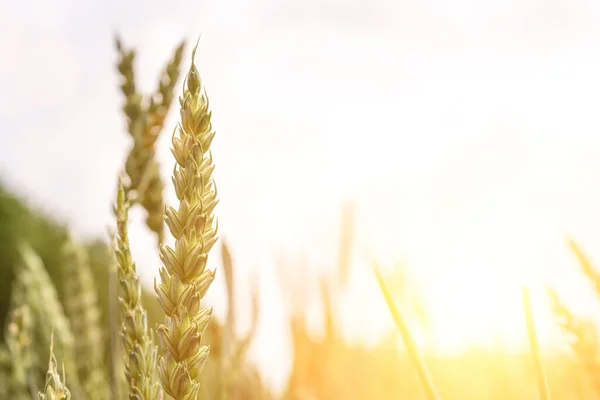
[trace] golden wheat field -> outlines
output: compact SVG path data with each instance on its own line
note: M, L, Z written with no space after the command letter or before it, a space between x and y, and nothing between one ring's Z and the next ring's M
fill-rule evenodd
M600 399L600 119L600 7L591 1L407 0L244 0L116 1L35 0L0 4L0 399L81 400L373 400Z

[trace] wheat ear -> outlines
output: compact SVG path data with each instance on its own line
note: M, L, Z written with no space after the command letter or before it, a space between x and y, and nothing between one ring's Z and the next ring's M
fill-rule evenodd
M164 185L155 156L155 144L161 132L173 99L175 85L179 76L179 69L185 44L183 41L175 51L160 79L158 91L151 99L146 115L143 143L145 148L151 155L152 160L145 166L147 179L143 180L139 190L140 202L147 212L146 222L148 227L157 234L158 242L162 243L164 235L164 223L163 219L164 205L163 197Z
M12 391L24 393L31 390L35 386L32 380L31 372L34 362L35 355L32 350L33 330L33 321L30 309L26 304L21 304L11 310L6 330L5 339L9 353L10 361L12 365L12 378L6 383L11 383ZM33 395L37 392L36 388L33 392ZM14 392L12 396L18 396Z
M596 292L600 295L600 275L594 267L589 259L581 248L572 238L567 238L568 246L575 256L579 264L582 271L588 278L592 283Z
M168 207L165 211L165 221L175 240L174 248L161 245L160 254L163 265L160 269L161 284L154 284L158 299L166 315L165 322L157 328L163 352L159 362L159 373L164 390L175 399L196 399L198 395L200 374L209 352L209 347L201 344L201 338L213 313L211 308L201 309L200 303L214 278L216 272L206 269L209 252L217 240L217 228L213 211L217 203L216 190L212 175L214 169L210 147L215 133L212 128L208 99L203 89L198 71L194 63L197 44L192 53L192 62L184 87L184 95L180 98L181 112L181 121L172 137L172 152L176 161L172 179L179 202L178 208Z
M224 327L224 333L222 336L222 347L220 360L221 376L220 395L222 399L229 399L234 388L245 356L258 328L259 308L259 291L255 281L253 288L251 302L251 324L248 333L238 341L235 334L235 294L234 263L227 242L221 238L221 250L222 264L225 277L228 299L226 323Z
M54 335L54 331L52 330L49 350L50 352L48 368L44 392L39 394L39 400L71 400L71 394L68 388L66 387L65 370L63 364L63 377L61 378L58 372L56 359L53 351Z
M424 387L428 400L439 400L440 398L428 371L411 334L408 326L402 314L396 305L386 285L377 265L375 264L374 269L377 280L386 301L387 305L401 335L406 347Z
M89 263L88 255L85 249L77 245L70 236L63 248L63 258L62 269L65 286L64 295L64 303L65 312L69 319L75 341L74 346L76 354L86 354L86 362L78 363L78 374L85 392L91 400L101 400L110 398L108 379L103 368L104 362L104 345L102 332L100 324L101 314L98 304L97 293Z
M15 297L15 301L26 303L30 308L35 322L36 342L37 346L36 351L40 354L46 353L50 345L47 333L51 328L55 333L55 343L62 357L66 372L69 376L70 390L74 396L79 397L84 394L77 375L77 363L73 353L74 339L70 324L59 298L55 287L40 257L28 243L20 243L19 248L21 261L18 270L15 285L15 295L23 296L22 300Z
M123 108L128 120L128 130L133 139L133 145L126 162L126 171L130 181L126 189L127 195L131 191L136 193L137 199L147 212L146 222L149 229L156 233L160 244L163 239L163 212L164 208L163 197L164 185L155 156L155 145L164 125L165 120L172 102L174 88L179 76L179 69L185 44L183 41L176 49L170 61L160 77L158 91L147 100L137 91L133 66L135 55L133 50L125 51L119 39L117 39L117 49L119 53L118 69L123 79L121 86L122 93L125 97L125 104Z
M551 307L557 324L568 336L569 343L573 351L592 379L596 392L600 395L600 365L598 361L599 350L596 335L589 332L585 329L584 321L583 321L575 315L563 304L558 295L554 290L548 289L548 293L551 303Z
M522 287L522 301L528 335L531 353L534 364L538 384L539 398L542 400L549 400L550 398L549 390L541 359L539 346L531 304L529 291L526 287Z
M117 219L117 234L116 238L117 246L115 250L119 279L119 298L122 322L121 335L125 351L125 373L129 387L129 398L137 400L154 400L162 398L162 392L158 383L153 381L153 373L156 367L157 355L157 349L148 333L147 320L147 314L141 302L141 286L131 254L129 246L127 223L129 205L126 199L123 185L119 182L115 212Z

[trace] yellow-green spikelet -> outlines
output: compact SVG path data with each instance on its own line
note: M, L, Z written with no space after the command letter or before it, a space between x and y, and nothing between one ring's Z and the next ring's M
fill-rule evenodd
M38 392L39 400L71 400L71 393L66 385L65 373L63 364L63 374L62 379L58 372L56 357L55 357L53 349L53 331L52 333L50 343L50 353L47 373L46 376L46 381L43 394L42 392Z
M120 332L125 352L125 373L129 390L129 400L153 400L162 399L163 395L159 384L153 378L157 357L157 349L148 333L147 314L141 302L141 284L130 252L127 226L129 203L127 202L123 185L119 182L115 212L117 219L117 230L115 255L117 261L119 280L119 292L120 312L122 323Z
M134 78L133 63L135 56L135 51L126 51L117 38L117 49L120 55L118 69L123 78L121 89L125 97L125 104L123 108L128 120L128 129L133 138L134 143L126 162L126 171L130 180L127 191L136 191L138 200L147 212L146 222L148 227L157 234L158 243L163 242L163 212L164 208L163 197L164 184L158 168L158 164L155 158L155 145L164 124L165 119L172 103L174 88L179 76L179 68L185 43L180 43L160 78L158 91L150 97L148 106L144 105L146 99L137 91Z
M210 145L215 134L210 121L211 116L207 97L201 86L200 76L193 62L196 48L192 54L192 63L180 101L181 109L181 122L172 137L172 152L176 160L173 176L173 181L179 204L178 210L169 206L165 211L165 221L175 240L175 247L161 246L160 255L163 266L160 270L161 284L154 284L159 301L166 315L165 322L157 328L162 348L162 355L159 361L159 374L164 391L175 399L196 399L198 395L200 374L209 352L209 347L201 344L201 338L211 317L212 309L200 309L200 302L214 278L214 271L206 269L208 253L217 240L217 229L213 211L217 203L215 185L212 178L213 166Z

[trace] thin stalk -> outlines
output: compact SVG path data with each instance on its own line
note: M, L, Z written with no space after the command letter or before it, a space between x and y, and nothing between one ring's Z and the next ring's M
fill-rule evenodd
M550 398L549 390L540 355L540 352L531 305L529 291L527 287L522 287L522 299L528 335L530 348L538 382L539 398L542 400L549 400Z
M411 358L424 387L428 400L440 400L441 398L438 394L434 384L410 332L410 330L402 314L396 305L385 283L377 265L374 265L374 271L379 285L386 301L387 305L401 335L404 343Z
M112 369L111 370L111 387L113 398L117 399L120 398L119 379L121 360L119 330L118 277L118 272L116 263L111 263L107 271L108 275L108 289L109 293L108 297L109 305L108 320L110 336L110 353ZM110 243L114 243L113 235L111 235Z

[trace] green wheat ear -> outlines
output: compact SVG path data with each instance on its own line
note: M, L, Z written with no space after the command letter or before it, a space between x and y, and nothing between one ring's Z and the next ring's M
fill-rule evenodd
M97 291L94 284L87 253L83 247L77 245L70 236L62 250L63 261L62 270L65 288L63 295L64 299L65 312L69 319L74 337L74 348L77 355L85 354L85 362L78 363L78 375L89 400L102 400L110 398L108 379L104 367L104 343L100 324L101 314L98 306Z
M159 361L159 374L164 391L177 400L198 398L200 374L209 354L209 347L201 344L201 339L212 315L212 309L202 309L200 303L214 278L216 272L206 269L209 252L217 240L217 229L213 212L217 202L216 188L212 175L214 168L210 147L215 134L212 128L209 103L194 62L197 45L192 54L192 64L187 76L184 94L180 98L181 120L173 135L172 142L172 152L176 161L172 179L179 202L178 208L168 207L165 212L165 221L175 240L174 248L161 245L160 256L163 265L160 269L160 284L155 283L155 289L160 303L165 313L165 323L158 327L158 333L163 351Z
M54 331L52 331L49 350L50 354L45 386L44 391L39 393L39 400L71 400L71 394L66 385L64 364L62 367L62 379L58 372L56 359L53 351L54 337Z

